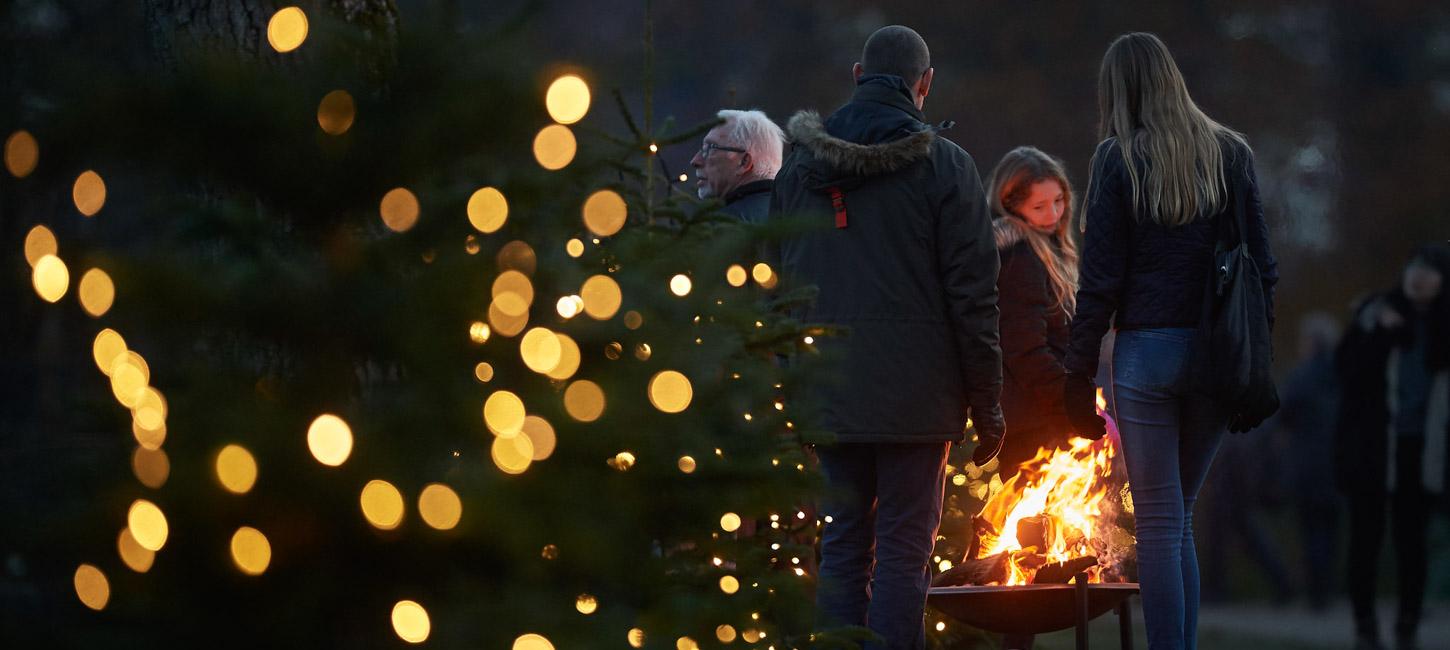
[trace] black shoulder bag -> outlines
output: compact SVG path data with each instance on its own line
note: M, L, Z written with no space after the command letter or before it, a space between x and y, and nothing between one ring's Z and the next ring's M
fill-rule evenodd
M1228 412L1233 430L1240 430L1256 426L1279 409L1279 400L1271 368L1273 356L1268 314L1268 306L1259 269L1249 251L1246 236L1247 197L1237 182L1233 182L1234 205L1231 237L1219 236L1214 256L1215 266L1205 312L1209 389Z

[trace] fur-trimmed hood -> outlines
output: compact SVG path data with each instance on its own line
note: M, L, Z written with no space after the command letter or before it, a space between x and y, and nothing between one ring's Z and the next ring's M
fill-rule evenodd
M818 160L839 174L855 176L873 176L894 172L930 156L932 143L937 136L935 129L929 128L893 141L868 145L850 142L828 134L819 114L813 111L799 111L788 121L787 134L794 144L807 150Z
M998 215L994 218L992 223L996 245L999 251L1005 251L1033 236L1046 236L1033 230L1030 226L1020 219L1015 217Z

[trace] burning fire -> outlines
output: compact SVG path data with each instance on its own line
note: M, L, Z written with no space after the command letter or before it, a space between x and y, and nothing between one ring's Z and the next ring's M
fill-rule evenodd
M1092 583L1122 579L1113 571L1104 571L1116 564L1120 545L1114 543L1117 504L1108 497L1117 495L1122 479L1114 480L1113 469L1118 450L1111 420L1110 434L1097 441L1073 437L1067 449L1043 448L990 498L974 522L978 541L968 559L1006 555L1006 579L999 584L1020 585L1035 582L1039 569L1056 563L1069 577L1079 571L1062 564L1076 561ZM1099 413L1105 415L1101 391L1098 396ZM1064 576L1052 581L1067 581Z

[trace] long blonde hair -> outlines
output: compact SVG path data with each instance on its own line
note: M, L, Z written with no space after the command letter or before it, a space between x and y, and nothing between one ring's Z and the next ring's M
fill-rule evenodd
M1114 40L1105 54L1100 69L1098 89L1101 139L1115 137L1131 182L1133 211L1141 219L1140 209L1146 209L1146 216L1164 226L1180 226L1215 213L1227 202L1228 192L1223 166L1223 141L1233 141L1248 147L1242 135L1208 117L1193 102L1180 71L1164 43L1152 33L1127 33ZM1144 178L1134 160L1143 162ZM1096 174L1098 160L1094 159L1092 168Z
M1074 193L1062 163L1039 149L1023 146L1010 151L995 167L988 182L988 198L990 208L995 218L1018 220L1032 250L1045 267L1056 306L1071 316L1075 310L1075 299L1079 278L1078 266L1079 254L1070 230L1074 212ZM1050 234L1038 231L1017 214L1017 208L1029 197L1031 185L1044 180L1054 180L1061 186L1066 204L1059 222Z

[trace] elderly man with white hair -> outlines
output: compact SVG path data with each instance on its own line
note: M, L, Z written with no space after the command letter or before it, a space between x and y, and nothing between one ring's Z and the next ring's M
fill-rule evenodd
M762 223L766 220L775 176L782 164L784 137L783 131L760 110L722 110L716 115L724 121L712 129L704 136L701 148L690 162L696 171L698 196L703 199L720 198L725 204L723 211L736 216L747 223Z

